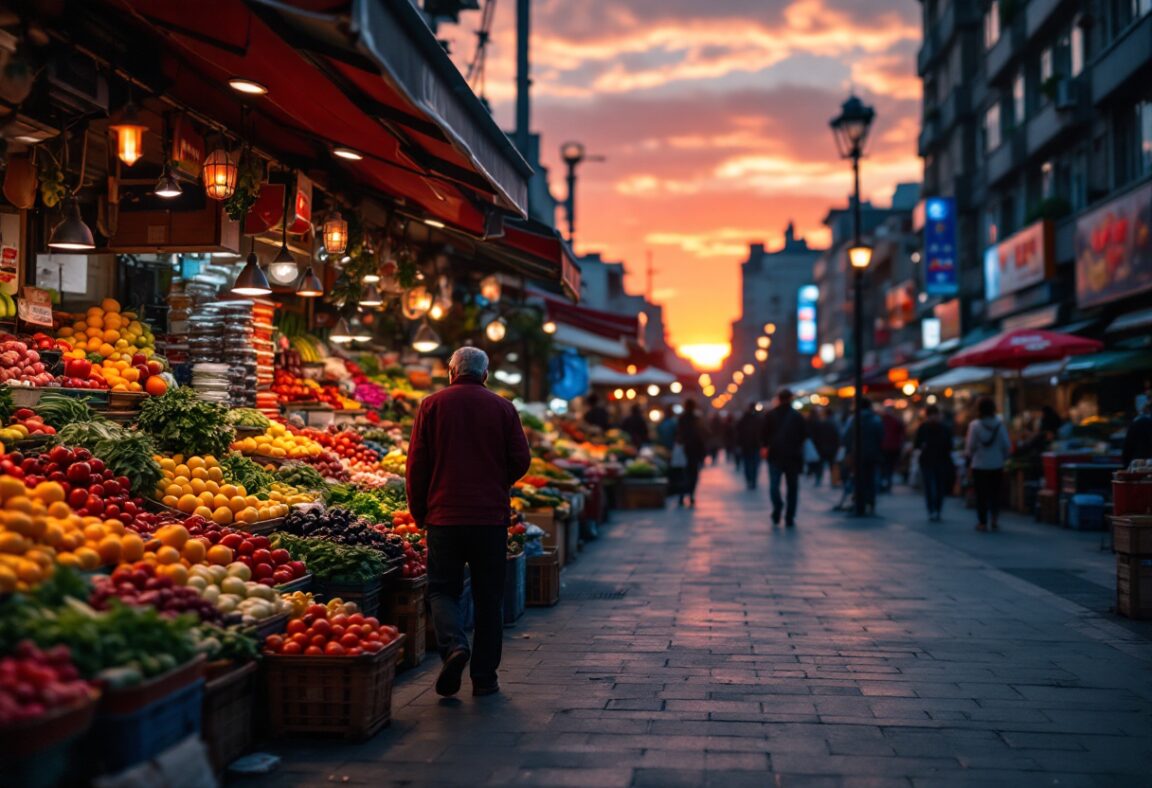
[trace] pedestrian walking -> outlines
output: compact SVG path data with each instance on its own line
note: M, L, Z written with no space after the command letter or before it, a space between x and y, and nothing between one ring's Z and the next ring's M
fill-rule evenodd
M742 458L737 433L737 418L730 414L726 414L724 418L724 433L725 453L729 462L734 464L738 471L741 466Z
M501 662L507 531L510 519L509 489L530 469L531 453L514 405L486 388L489 358L481 349L463 346L449 360L449 386L423 400L415 416L407 460L407 496L409 509L417 525L427 529L429 596L432 618L443 663L434 690L443 697L457 694L468 661L474 696L489 695L499 691L497 670ZM470 567L476 630L471 648L464 629L460 601L463 591L465 563Z
M722 416L718 413L713 415L709 421L704 435L706 446L706 452L710 456L713 467L719 463L720 452L723 447L724 437L724 424Z
M1124 438L1122 453L1122 458L1125 468L1129 467L1133 460L1142 459L1147 460L1152 458L1152 396L1146 396L1139 414L1129 427Z
M991 398L985 397L978 401L978 417L969 424L965 448L976 496L978 519L976 530L983 532L990 528L998 531L998 525L1003 469L1010 455L1011 447L1006 427L996 414L995 404Z
M629 436L634 446L639 449L648 443L649 439L649 429L648 422L645 418L639 405L631 405L629 416L625 418L621 426L622 430Z
M757 486L760 463L760 457L762 438L762 418L755 405L751 403L736 424L735 431L748 491L755 490Z
M608 431L610 424L610 417L608 411L600 403L599 395L595 393L590 393L586 399L586 403L587 407L583 416L583 421L587 424L598 428L602 431Z
M677 442L683 448L685 457L684 482L679 494L679 506L684 507L684 498L688 495L689 505L694 507L696 502L696 492L700 469L704 462L708 453L707 432L702 419L697 413L697 407L694 400L685 400L683 411L678 421Z
M875 413L872 401L866 397L860 399L861 433L860 452L855 452L855 414L848 422L845 429L845 440L846 456L852 463L852 477L853 493L861 503L866 514L874 514L875 510L878 467L882 458L881 447L884 429L880 416Z
M673 410L671 407L665 407L663 413L663 417L657 428L657 440L659 445L671 452L675 444L677 428L677 419Z
M879 491L887 494L892 491L894 477L899 465L903 450L905 439L905 426L893 407L889 406L885 408L881 418L883 429L881 448L880 480Z
M919 454L919 464L927 509L930 521L939 522L941 518L944 499L950 492L955 482L955 467L952 457L952 433L941 421L939 408L935 405L929 405L925 412L925 419L916 431L914 439L914 448Z
M777 394L777 406L765 416L762 433L762 441L767 450L773 525L778 525L783 511L786 527L794 527L799 494L799 477L804 465L804 445L807 438L807 426L803 417L792 407L793 395L789 389L783 388ZM787 502L782 498L780 488L782 478L786 483Z
M819 487L822 482L824 472L826 468L831 469L841 445L840 432L831 412L825 408L817 411L818 416L813 425L814 431L809 434L819 456L819 462L815 476L815 486Z

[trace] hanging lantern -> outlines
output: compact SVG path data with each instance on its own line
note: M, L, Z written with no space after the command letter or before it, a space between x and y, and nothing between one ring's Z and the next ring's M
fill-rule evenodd
M350 324L351 333L353 341L358 342L369 342L372 338L372 334L359 317L354 317Z
M507 331L507 323L502 317L498 317L489 322L485 328L485 334L489 341L496 343L501 341L505 338Z
M248 256L244 267L238 276L231 290L235 294L247 296L262 296L270 294L272 291L267 278L260 266L256 255L253 250Z
M312 298L323 296L324 292L322 283L313 270L312 266L309 265L305 270L297 286L296 294L301 297Z
M401 304L404 317L410 320L416 320L426 316L433 306L433 297L430 291L425 287L421 285L404 291Z
M299 275L299 269L297 263L286 244L282 245L275 258L268 265L268 276L274 283L282 285L288 285L296 281Z
M131 166L142 157L143 134L148 128L140 119L138 109L134 103L129 102L108 125L108 129L116 133L117 137L117 156L126 166Z
M348 222L344 220L340 212L336 210L329 214L323 225L323 242L326 252L331 255L342 255L346 250L348 243Z
M221 148L211 152L204 161L202 169L202 178L207 196L213 199L222 201L231 197L235 191L237 181L238 169L236 162L229 152Z
M431 327L426 320L421 325L414 336L411 347L419 353L430 353L436 350L440 346L441 341L439 336Z
M329 341L339 344L346 344L352 342L354 338L353 332L345 318L340 317L329 333Z
M369 283L363 287L359 301L360 305L366 307L380 307L383 303L383 298L378 289L374 284Z
M481 295L488 301L492 303L498 303L502 295L502 285L498 276L494 274L481 279L480 286Z

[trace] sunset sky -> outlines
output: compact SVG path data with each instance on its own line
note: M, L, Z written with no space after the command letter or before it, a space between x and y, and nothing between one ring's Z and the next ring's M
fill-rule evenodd
M790 218L812 243L827 243L821 220L831 204L844 202L850 189L849 167L838 159L828 123L852 86L877 108L878 118L863 175L864 197L887 203L896 182L920 180L921 166L916 154L920 88L915 72L920 6L911 0L533 0L533 131L539 130L554 195L564 197L563 169L557 150L566 139L578 140L607 161L582 164L577 195L577 252L597 251L628 264L630 290L643 292L646 251L651 250L657 271L654 295L665 307L670 339L692 356L705 354L689 346L726 344L739 308L739 267L752 241L778 246ZM503 127L513 127L515 1L499 0L484 92ZM480 14L465 13L459 26L440 28L459 64L471 59Z

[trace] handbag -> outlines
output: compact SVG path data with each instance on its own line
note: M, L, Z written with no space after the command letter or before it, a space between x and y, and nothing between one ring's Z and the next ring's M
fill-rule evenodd
M820 461L820 455L811 439L805 439L803 446L803 453L805 464L811 464L816 463Z
M687 468L688 461L686 452L682 443L676 443L673 447L670 459L670 468L679 469Z

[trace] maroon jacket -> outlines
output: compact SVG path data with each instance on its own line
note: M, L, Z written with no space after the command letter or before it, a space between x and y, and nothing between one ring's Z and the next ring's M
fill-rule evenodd
M529 470L531 454L518 414L511 403L485 388L481 380L473 376L461 376L449 387L424 399L415 417L407 461L407 493L410 512L418 525L508 525L510 516L510 488Z

